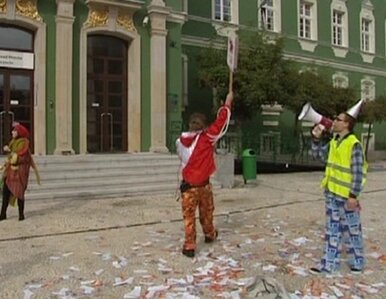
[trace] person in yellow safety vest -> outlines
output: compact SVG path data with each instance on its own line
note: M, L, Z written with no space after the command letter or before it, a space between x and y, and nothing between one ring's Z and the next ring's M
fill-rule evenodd
M357 113L342 112L336 117L333 123L332 130L336 136L326 143L322 141L323 132L320 126L316 125L311 132L312 138L312 152L314 157L326 162L325 175L322 181L322 186L324 189L326 213L325 241L323 255L320 264L310 269L310 273L317 274L323 273L326 274L340 270L340 264L341 254L343 243L348 257L348 265L352 273L362 273L364 266L364 256L362 230L360 216L360 212L361 208L359 200L359 196L366 181L367 165L364 155L361 143L352 132L356 121Z

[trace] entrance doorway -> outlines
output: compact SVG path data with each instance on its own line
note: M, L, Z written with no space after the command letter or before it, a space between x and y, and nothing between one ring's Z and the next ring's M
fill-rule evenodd
M127 151L127 125L128 121L127 117L127 74L128 64L127 58L128 46L127 42L121 39L104 35L90 35L87 39L87 152L92 153L117 152L123 152Z
M34 82L33 58L29 62L22 57L27 55L32 56L34 49L34 33L27 29L7 24L0 24L0 50L2 55L2 59L0 63L0 154L5 154L2 147L10 142L11 137L12 123L15 121L25 126L30 132L30 148L32 152L34 148L34 94L33 90Z
M30 144L31 152L34 147L33 142L33 72L25 70L17 70L0 68L0 153L4 155L3 146L9 143L11 136L12 124L15 120L25 126L30 131Z

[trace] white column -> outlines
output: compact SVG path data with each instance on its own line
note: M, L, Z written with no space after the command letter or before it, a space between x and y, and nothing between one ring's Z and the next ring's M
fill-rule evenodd
M168 152L166 145L166 119L167 115L166 104L166 38L167 34L166 25L166 17L170 14L170 10L166 8L162 0L153 0L148 8L151 24L151 38L150 42L151 46L150 55L150 59L151 109L151 137L150 152Z
M73 57L72 53L73 49L73 24L74 20L73 11L73 5L75 0L56 0L57 5L56 28L56 99L55 103L56 119L56 148L54 152L56 154L73 154L74 152L72 145L72 73Z

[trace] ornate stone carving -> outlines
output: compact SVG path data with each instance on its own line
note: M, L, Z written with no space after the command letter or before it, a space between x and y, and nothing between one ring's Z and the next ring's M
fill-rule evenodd
M16 3L16 13L23 16L39 21L43 20L42 19L39 14L37 8L37 3L36 5L37 0L17 0Z
M133 22L133 15L130 13L119 13L116 20L117 24L122 27L129 31L136 32L136 29Z
M6 10L7 3L6 0L0 0L0 12L5 12Z
M93 9L90 9L87 22L86 21L86 25L91 26L89 27L105 26L107 23L109 16L109 12L107 8L97 8Z

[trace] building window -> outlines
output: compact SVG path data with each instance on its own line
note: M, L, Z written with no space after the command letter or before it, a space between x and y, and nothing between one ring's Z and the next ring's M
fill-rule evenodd
M343 27L343 21L344 15L342 12L335 10L333 11L332 20L332 28L333 32L332 41L333 45L339 46L343 46L343 38L344 34Z
M371 30L372 24L371 20L366 19L362 18L361 25L361 50L364 52L372 52L371 45L372 35Z
M314 6L310 3L304 2L300 2L299 12L299 37L307 39L311 39L312 37L312 6Z
M221 21L230 22L231 20L231 0L215 0L214 11L214 19L217 20Z
M274 153L279 154L280 152L280 133L272 132L274 133L271 133L261 134L260 139L260 153L261 155L268 154L272 154Z
M342 58L346 57L348 50L349 41L348 18L348 10L346 4L346 0L332 0L330 8L331 10L331 40L332 48L336 57L342 57Z
M361 81L361 99L369 100L371 101L375 99L375 83L373 80L369 79L364 79L362 80Z
M274 13L273 0L266 0L261 2L260 7L261 17L262 27L267 30L271 31L275 31L274 20Z
M9 50L26 51L33 52L34 46L34 34L30 31L26 29L8 25L0 25L0 48L4 50Z
M339 88L347 88L349 86L349 82L348 77L343 74L334 74L332 80L333 78L333 86Z
M360 38L361 54L363 61L368 63L372 63L375 56L375 42L376 44L375 37L375 20L373 12L374 8L370 1L363 1L359 17L360 31Z
M281 0L258 0L258 13L259 27L266 30L273 32L277 32L277 33L281 32Z
M317 0L306 0L308 1L301 0L297 0L298 8L298 13L297 11L298 19L298 37L299 37L298 41L301 47L304 51L314 52L317 45L318 35L317 4Z

